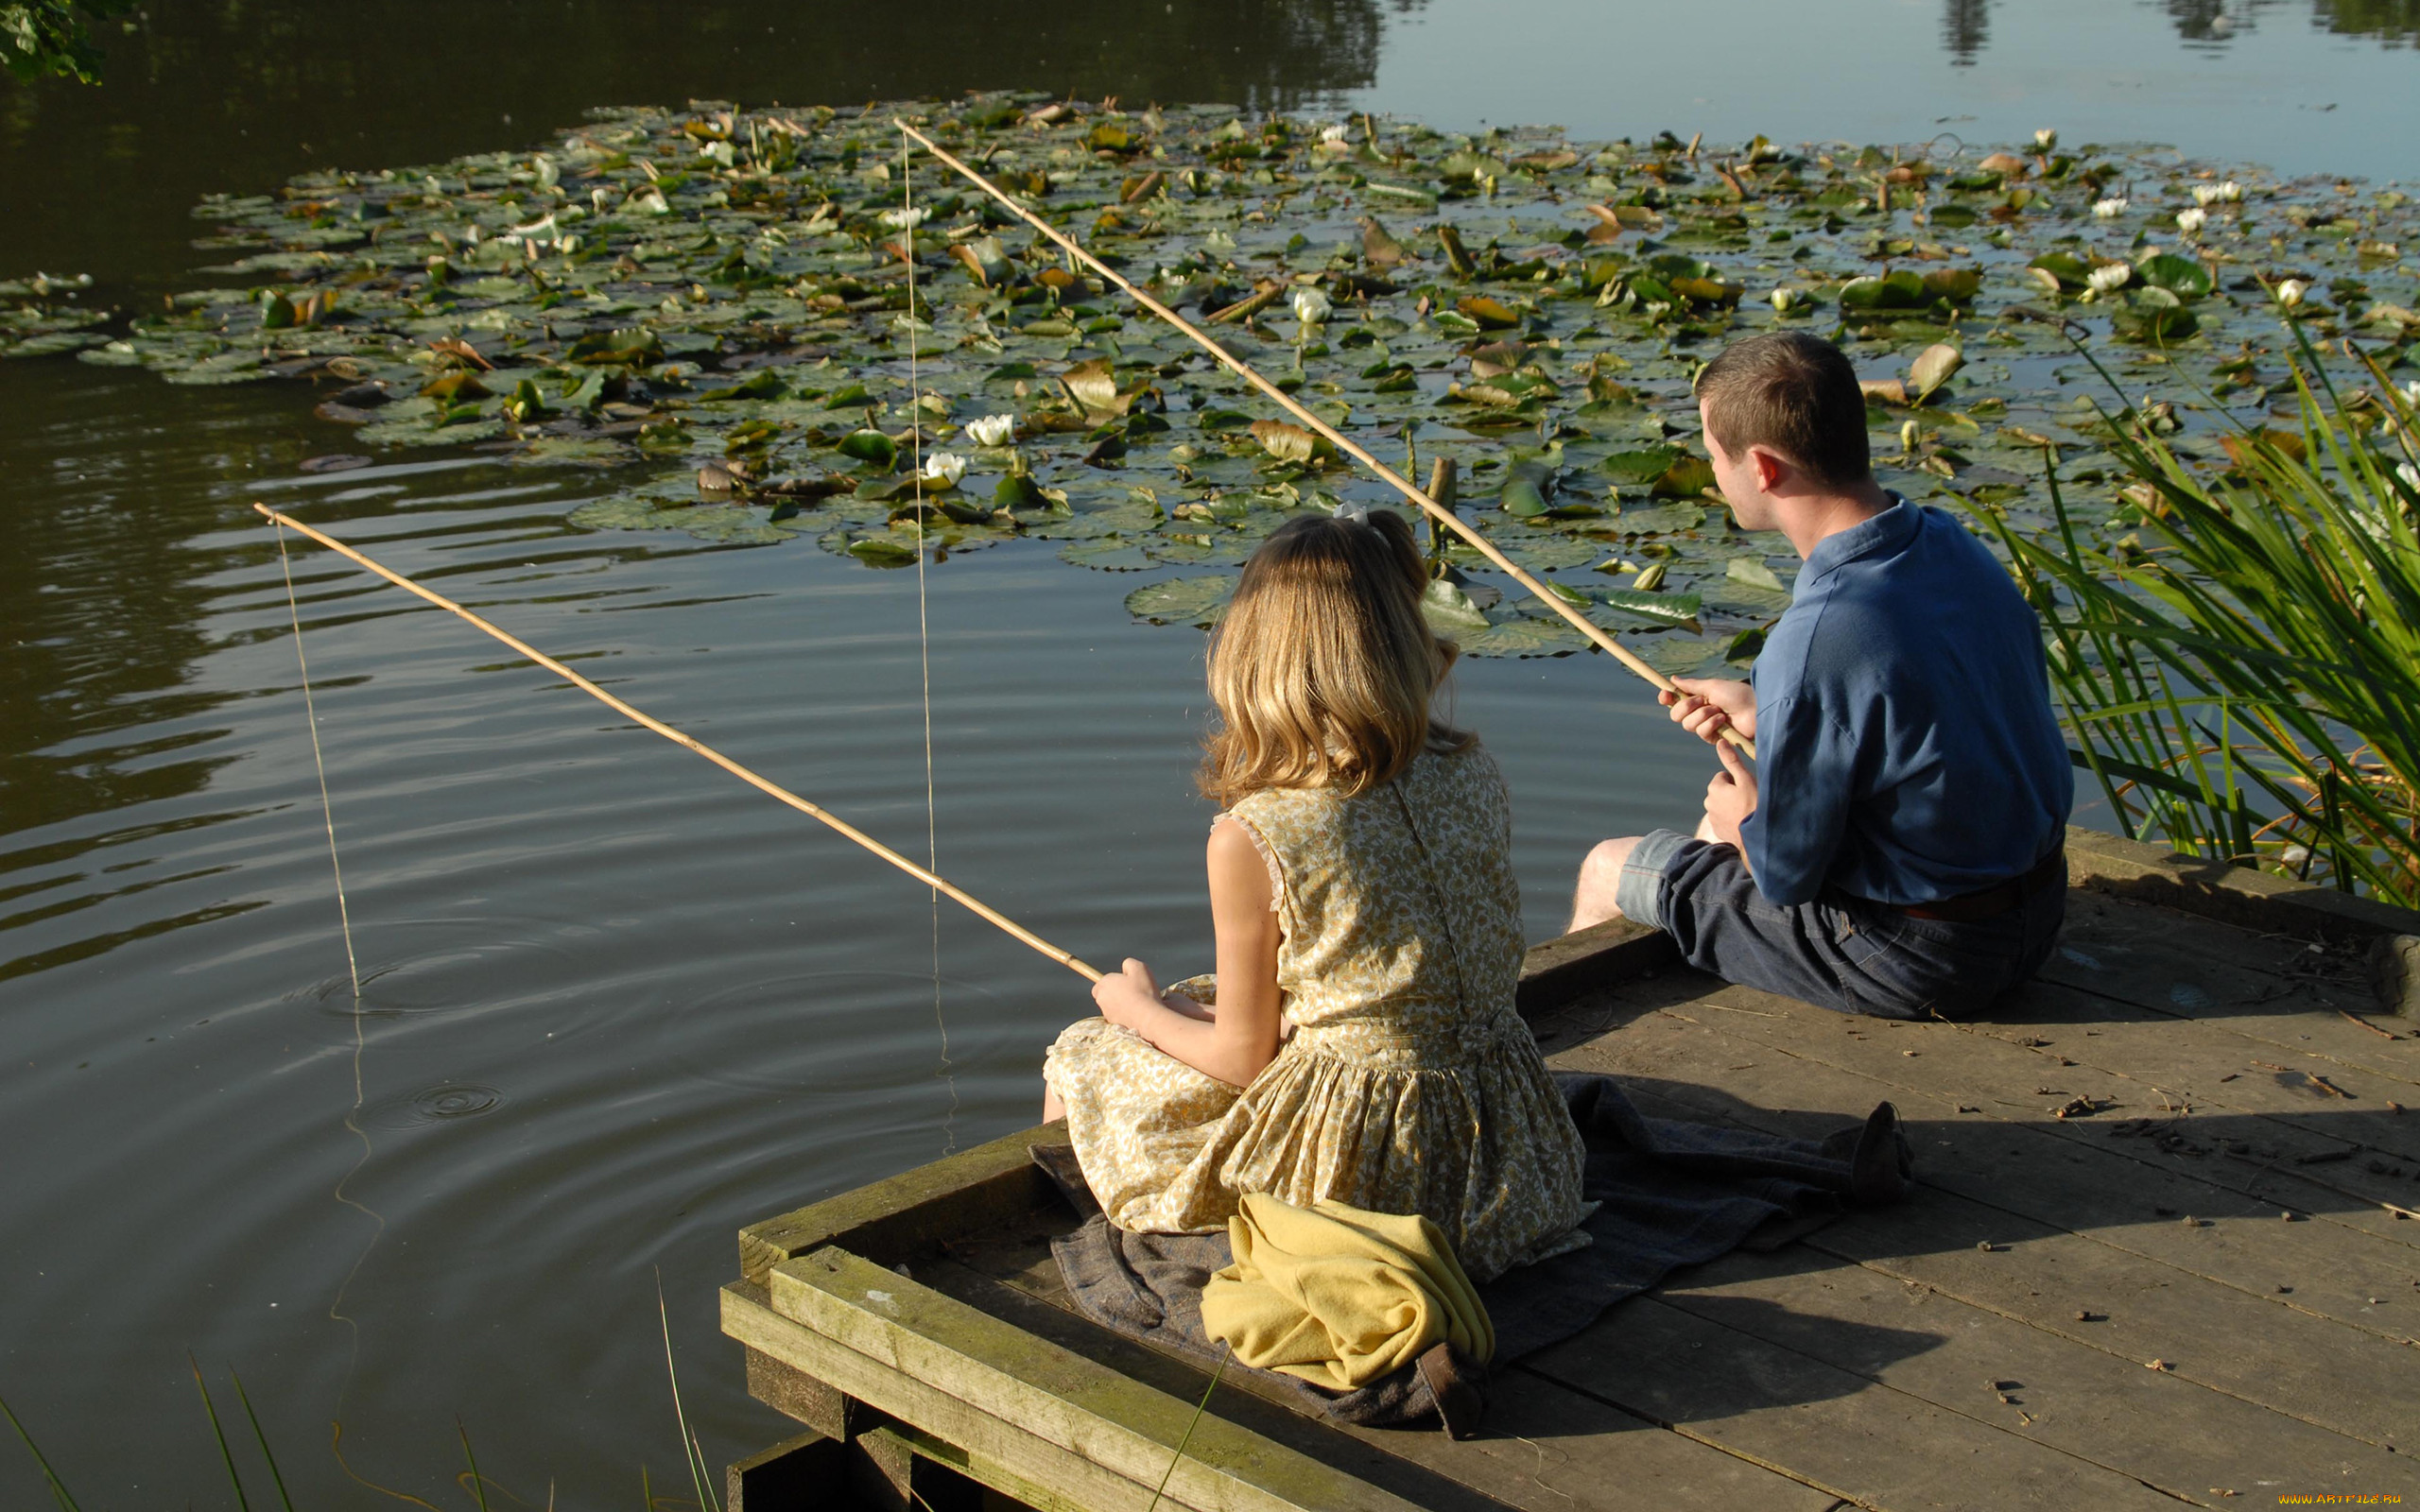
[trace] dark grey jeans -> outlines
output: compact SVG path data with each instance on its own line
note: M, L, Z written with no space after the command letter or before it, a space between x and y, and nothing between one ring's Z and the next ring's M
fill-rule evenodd
M1616 890L1623 916L1668 931L1689 964L1733 982L1850 1013L1893 1019L1960 1018L1974 1015L2033 974L2051 951L2065 915L2065 887L2047 886L2019 906L1992 919L1965 923L1911 918L1897 910L1835 895L1799 905L1776 905L1763 899L1735 848L1661 830L1643 838L1626 864Z

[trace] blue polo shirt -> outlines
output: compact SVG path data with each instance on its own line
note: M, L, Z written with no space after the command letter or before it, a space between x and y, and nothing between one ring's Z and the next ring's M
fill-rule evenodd
M1898 500L1891 508L1817 543L1755 664L1758 805L1741 831L1757 890L1773 904L1807 903L1827 887L1885 903L1927 903L1979 890L2026 872L2061 839L2073 799L2072 773L2065 740L2049 704L2041 627L2006 571L1979 541L1945 512Z

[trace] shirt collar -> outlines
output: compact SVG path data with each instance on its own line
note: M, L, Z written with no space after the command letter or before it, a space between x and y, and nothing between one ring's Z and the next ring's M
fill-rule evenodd
M1817 543L1796 581L1795 590L1802 593L1826 574L1863 556L1899 549L1912 537L1920 524L1919 507L1895 492L1888 493L1893 506L1854 525L1835 533Z

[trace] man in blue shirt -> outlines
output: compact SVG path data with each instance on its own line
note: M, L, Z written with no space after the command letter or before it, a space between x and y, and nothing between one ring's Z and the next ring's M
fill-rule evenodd
M1863 398L1848 360L1833 344L1805 334L1768 334L1736 343L1705 369L1697 385L1707 452L1723 496L1742 529L1783 531L1805 560L1790 606L1772 629L1749 682L1685 679L1662 698L1684 728L1715 745L1725 768L1709 785L1703 823L1695 838L1670 831L1601 842L1582 864L1572 927L1620 915L1669 931L1688 962L1730 980L1850 1012L1906 1019L1970 1013L2031 974L2049 950L2065 911L2064 826L2073 799L2070 761L2049 701L2040 626L2003 568L1954 518L1883 491L1870 472ZM1721 736L1730 728L1755 743L1754 769Z

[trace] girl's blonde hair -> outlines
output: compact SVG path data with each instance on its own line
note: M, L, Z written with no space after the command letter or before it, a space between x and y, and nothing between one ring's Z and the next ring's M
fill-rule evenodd
M1390 511L1355 518L1304 518L1282 525L1252 555L1209 645L1208 685L1221 722L1209 737L1197 782L1204 795L1225 807L1268 787L1328 787L1351 796L1393 780L1425 749L1445 754L1466 748L1475 738L1432 717L1431 697L1459 652L1430 630L1420 607L1428 576L1408 523Z

